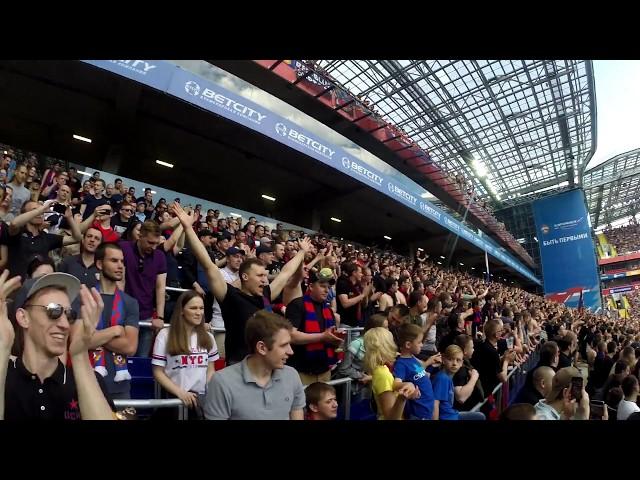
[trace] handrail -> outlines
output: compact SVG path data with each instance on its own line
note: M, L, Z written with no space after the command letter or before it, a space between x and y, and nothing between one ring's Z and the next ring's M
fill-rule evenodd
M344 416L345 421L350 419L351 399L351 384L353 379L349 377L345 377L343 378L335 379L323 383L333 386L340 385L344 385L344 388L342 390L342 405L345 413ZM306 391L308 385L303 387Z
M139 327L151 328L152 326L152 322L150 321L139 321L138 324ZM213 327L212 329L214 333L225 333L226 331L227 330L223 327ZM170 327L170 323L164 323L164 328Z
M124 408L128 407L139 408L173 408L183 406L183 403L180 399L177 398L173 399L116 399L112 401L117 408Z

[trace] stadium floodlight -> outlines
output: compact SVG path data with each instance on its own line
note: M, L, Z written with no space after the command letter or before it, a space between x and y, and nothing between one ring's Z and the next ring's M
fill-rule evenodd
M487 168L486 167L482 161L473 159L472 166L475 172L478 176L482 178L486 176L488 172Z
M88 143L92 143L92 139L82 136L75 134L73 136L74 139Z
M441 259L445 259L445 257L444 256L440 256Z
M243 216L234 212L230 212L229 215L233 217L238 218L242 217Z
M390 241L391 240L393 239L389 236L388 235L384 235L383 238L385 238L385 239Z
M438 261L437 263L438 265L442 265L442 262Z
M173 164L159 160L156 160L155 162L160 165L170 168L173 168L174 166Z
M276 201L276 198L268 195L262 194L261 197L267 200L272 201Z
M340 219L335 217L331 217L330 219L335 222L337 223L341 223L343 221Z
M464 263L460 262L459 261L459 265L464 266Z
M417 250L423 252L424 250L423 249L419 247Z

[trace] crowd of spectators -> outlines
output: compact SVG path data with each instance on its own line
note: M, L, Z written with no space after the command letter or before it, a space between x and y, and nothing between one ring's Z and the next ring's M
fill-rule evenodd
M634 222L627 225L615 228L610 228L603 231L609 243L613 245L616 249L617 255L624 255L640 251L640 225Z
M590 418L591 396L624 417L636 403L638 367L636 361L640 339L638 317L615 319L560 305L514 287L439 266L419 250L413 259L327 237L258 224L255 218L224 217L218 210L202 211L201 205L181 205L180 199L154 199L150 187L139 197L119 179L107 185L98 173L81 183L76 171L57 161L43 170L33 155L21 164L7 154L4 159L10 180L0 190L0 205L10 196L10 211L0 224L0 400L4 418L117 418L112 400L131 398L131 381L127 357L148 357L164 398L179 398L188 409L190 419L333 419L337 413L336 391L324 383L333 378L350 377L355 401L369 405L379 419L483 420L486 413L470 411L537 350L541 350L540 364L533 370L522 397L535 409L532 418L561 419ZM364 327L364 334L345 345L346 327ZM525 407L513 408L504 418L516 418ZM184 290L178 298L168 294L167 286ZM226 367L217 372L214 364L223 357Z

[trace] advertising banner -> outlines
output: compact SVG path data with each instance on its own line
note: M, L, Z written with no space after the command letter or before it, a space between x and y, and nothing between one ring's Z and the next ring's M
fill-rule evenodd
M584 296L584 306L594 311L601 309L600 284L597 261L584 193L582 189L576 189L537 200L532 204L539 244L542 266L544 291L546 296L557 300L560 296L568 306L577 307L581 291Z
M92 60L85 62L163 91L170 95L251 129L317 160L399 202L477 246L535 283L541 284L533 273L490 238L476 233L425 199L427 191L400 172L390 167L385 173L367 162L353 157L341 148L328 142L291 121L213 82L166 61L136 60Z

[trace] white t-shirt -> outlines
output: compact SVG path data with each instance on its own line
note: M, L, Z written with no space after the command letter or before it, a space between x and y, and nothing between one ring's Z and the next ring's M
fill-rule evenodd
M215 341L212 335L208 333L212 341L212 348L208 351L197 346L197 333L193 332L190 339L190 352L183 355L169 355L166 350L170 326L161 330L158 334L155 341L152 357L152 364L163 367L166 374L173 382L184 390L196 392L199 394L204 394L206 390L206 376L208 365L219 359L218 349Z
M220 328L224 328L224 323L222 315L220 306L216 298L214 296L214 302L213 302L211 323L213 327ZM225 267L220 270L223 277L228 284L232 283L239 279L239 273L231 271L228 267Z
M617 410L617 420L627 420L629 416L633 413L640 412L640 409L637 404L623 399L618 405Z

